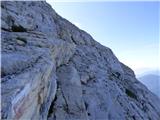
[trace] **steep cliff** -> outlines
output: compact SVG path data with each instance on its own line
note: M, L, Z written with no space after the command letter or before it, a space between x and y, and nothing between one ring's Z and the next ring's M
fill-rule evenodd
M21 1L9 2L10 1L1 2L1 49L2 56L1 65L1 90L2 94L1 103L1 107L2 119L37 120L43 120L47 119L52 120L127 120L160 120L160 100L153 94L142 84L136 79L133 71L125 65L120 62L109 48L103 46L97 42L87 33L79 29L71 23L61 17L44 1L29 2Z

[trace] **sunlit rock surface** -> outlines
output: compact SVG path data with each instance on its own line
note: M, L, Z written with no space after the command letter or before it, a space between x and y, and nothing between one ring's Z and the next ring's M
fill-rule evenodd
M47 119L52 120L127 120L160 120L160 100L153 94L142 84L136 79L133 71L125 65L120 62L109 48L103 46L97 42L87 33L81 30L68 21L61 17L45 2L27 2L23 1L13 2L2 2L1 3L1 36L2 50L1 83L2 98L1 101L1 109L2 119L37 120L43 120Z

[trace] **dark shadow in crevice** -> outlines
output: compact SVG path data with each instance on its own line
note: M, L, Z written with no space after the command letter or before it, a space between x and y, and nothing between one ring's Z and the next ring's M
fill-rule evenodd
M125 89L127 90L125 91L128 96L136 100L137 100L137 96L131 91L129 89Z
M48 112L47 118L48 118L53 114L55 110L54 106L57 99L57 96L55 96L55 98L52 102Z
M14 32L27 32L27 29L19 25L20 26L12 25L11 30Z

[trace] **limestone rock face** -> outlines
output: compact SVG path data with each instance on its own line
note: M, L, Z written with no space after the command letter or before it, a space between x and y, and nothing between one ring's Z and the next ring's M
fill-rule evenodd
M1 4L1 38L2 36L1 43L1 64L1 92L2 96L1 101L1 109L2 119L37 120L43 120L47 119L52 120L127 120L160 120L160 99L153 94L141 83L136 79L133 71L118 60L111 50L95 41L89 34L79 29L68 21L59 16L46 2L42 1L31 2L19 1L12 2L10 1L3 1Z

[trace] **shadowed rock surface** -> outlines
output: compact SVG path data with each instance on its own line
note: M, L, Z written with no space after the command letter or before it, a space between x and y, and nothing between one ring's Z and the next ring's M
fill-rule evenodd
M1 78L2 106L1 111L2 115L2 119L37 120L106 120L160 120L160 100L135 78L134 72L129 68L118 60L111 50L95 41L89 34L78 28L68 21L59 16L45 1L30 2L20 1L13 2L1 2L1 24L2 61Z

